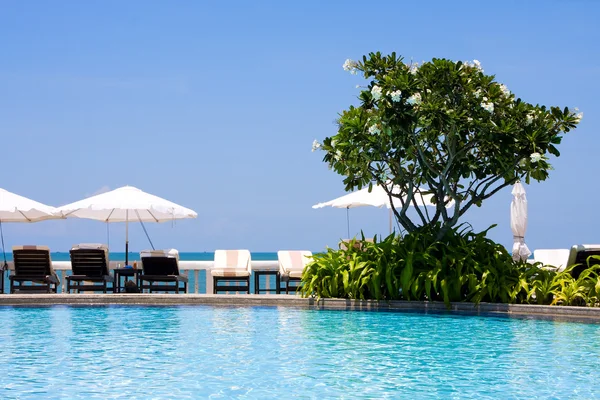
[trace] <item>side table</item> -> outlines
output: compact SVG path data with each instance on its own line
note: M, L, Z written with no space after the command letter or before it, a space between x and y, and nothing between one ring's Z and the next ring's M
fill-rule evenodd
M280 274L278 270L253 270L254 276L254 293L259 295L261 291L268 293L273 292L280 295ZM260 286L260 276L275 276L276 284L275 289L265 289L267 288L261 289Z
M139 286L140 288L139 275L143 273L142 269L128 268L115 268L113 271L114 275L113 290L114 293L120 293L121 289L125 290L125 283L128 277L135 277L135 283L139 290ZM125 278L124 282L122 287L121 285L121 277Z

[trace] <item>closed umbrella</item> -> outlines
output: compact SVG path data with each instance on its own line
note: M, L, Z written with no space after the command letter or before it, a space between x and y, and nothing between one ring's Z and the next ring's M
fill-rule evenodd
M513 185L512 193L513 197L511 204L511 227L513 235L513 241L512 256L515 261L520 260L525 260L532 254L525 243L525 235L527 227L527 221L528 217L526 193L523 186L519 181Z
M349 229L349 220L348 209L351 208L365 206L371 206L380 208L385 206L389 209L390 233L392 232L392 209L389 197L385 190L380 185L375 185L369 193L369 188L365 188L326 202L317 204L312 206L314 209L326 207L347 208L348 236L350 236ZM418 188L415 192L414 199L418 207L429 206L435 206L432 200L434 196L430 193L426 193L428 189ZM399 198L393 198L393 204L395 208L402 208L402 203ZM400 187L392 187L392 193L401 193ZM454 203L453 199L446 204L446 208L451 207ZM406 195L402 198L406 201ZM414 206L412 202L409 205Z
M80 218L97 220L105 222L126 222L125 264L127 265L129 248L128 231L128 224L130 220L144 222L164 222L178 219L197 218L197 213L192 210L179 205L131 186L126 186L63 206L56 209L66 218Z
M1 271L6 270L8 265L6 259L4 240L2 228L2 223L9 222L36 222L51 219L61 218L60 214L57 213L55 208L35 201L0 188L0 241L2 246L4 261ZM4 274L0 273L2 279L0 279L0 293L3 293L4 287Z

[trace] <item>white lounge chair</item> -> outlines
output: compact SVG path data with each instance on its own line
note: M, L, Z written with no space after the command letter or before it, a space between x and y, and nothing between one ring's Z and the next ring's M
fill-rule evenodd
M215 295L219 291L244 291L249 294L250 292L250 282L251 268L250 270L251 256L249 250L216 250L214 257L214 265L210 272L213 279L213 292Z
M566 268L568 263L570 250L568 249L535 249L534 252L534 262L541 262L545 268L558 271L562 271Z
M306 265L312 261L312 253L309 251L278 251L278 259L279 263L281 280L285 282L287 295L291 291L297 291L299 285L290 285L291 282L300 282L301 280L302 274Z

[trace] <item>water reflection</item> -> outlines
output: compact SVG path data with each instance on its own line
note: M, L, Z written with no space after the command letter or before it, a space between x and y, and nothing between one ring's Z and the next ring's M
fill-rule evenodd
M595 384L600 378L600 349L595 346L600 326L556 322L442 315L429 315L376 312L345 312L263 307L100 307L0 308L0 369L0 398L120 398L264 398L302 396L314 398L447 398L596 397Z

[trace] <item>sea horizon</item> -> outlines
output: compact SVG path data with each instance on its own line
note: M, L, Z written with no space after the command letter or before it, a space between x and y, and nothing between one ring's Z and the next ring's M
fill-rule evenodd
M180 261L214 261L214 251L206 251L204 252L180 252L179 257ZM277 251L274 252L251 252L251 260L260 261L277 261ZM70 261L70 256L69 251L57 251L55 252L51 252L51 257L52 261ZM125 252L109 252L109 261L125 261ZM129 252L128 260L133 261L140 261L140 252ZM12 251L6 251L6 257L7 261L13 261Z

